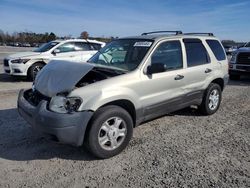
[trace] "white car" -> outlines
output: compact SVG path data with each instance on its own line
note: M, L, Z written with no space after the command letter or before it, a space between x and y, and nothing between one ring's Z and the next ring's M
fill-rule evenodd
M27 76L33 81L38 72L51 60L55 60L55 59L71 61L78 62L85 62L91 57L100 49L106 44L95 40L75 39L71 39L69 40L58 40L52 41L43 45L39 48L31 52L23 52L14 54L4 59L4 67L5 73L15 76Z

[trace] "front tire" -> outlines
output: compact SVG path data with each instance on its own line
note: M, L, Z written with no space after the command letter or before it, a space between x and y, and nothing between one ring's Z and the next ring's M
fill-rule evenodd
M118 154L125 149L129 142L132 136L133 132L133 122L131 117L129 113L124 109L118 106L110 105L111 106L106 106L99 109L94 115L90 123L90 127L87 133L85 143L90 152L95 156L102 159L109 158Z
M35 63L29 68L28 73L28 79L32 81L34 81L36 76L41 69L45 66L45 64L37 62L38 63Z
M206 90L204 95L203 98L202 103L199 108L200 108L201 113L205 115L209 115L213 114L217 111L219 107L221 102L222 94L221 88L218 84L214 83L211 83Z

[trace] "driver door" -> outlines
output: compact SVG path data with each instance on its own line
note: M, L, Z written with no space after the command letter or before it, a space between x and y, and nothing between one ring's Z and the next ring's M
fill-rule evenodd
M151 65L155 63L159 64L163 64L166 69L164 72L155 73L150 75L148 74L142 74L142 84L141 82L142 89L140 94L141 98L141 104L143 104L143 111L145 119L146 120L163 115L174 110L179 109L182 103L182 99L184 92L182 88L185 84L185 81L183 65L183 53L180 40L174 40L172 41L165 41L160 43L156 48L152 54L149 60L148 64Z

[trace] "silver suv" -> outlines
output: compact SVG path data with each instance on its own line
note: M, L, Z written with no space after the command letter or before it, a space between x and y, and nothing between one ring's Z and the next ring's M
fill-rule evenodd
M203 114L210 115L216 112L220 105L223 90L228 81L228 62L220 41L210 33L185 33L178 31L171 35L159 35L159 32L144 33L143 35L118 39L111 42L94 55L86 64L70 63L66 61L53 61L40 71L36 78L32 89L20 91L18 99L18 110L20 114L34 129L49 135L60 142L78 146L85 144L94 155L100 158L109 158L121 152L128 144L132 136L133 128L144 122L174 111L193 105L197 105Z

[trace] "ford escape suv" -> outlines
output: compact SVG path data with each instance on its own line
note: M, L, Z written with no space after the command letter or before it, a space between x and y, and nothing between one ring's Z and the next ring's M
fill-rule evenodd
M173 34L164 35L159 32L144 33L143 35L118 39L111 42L94 55L86 64L70 63L66 61L53 61L43 68L38 74L31 89L20 91L18 99L18 110L20 114L35 130L46 134L60 142L77 146L86 145L90 152L100 158L109 158L121 152L128 144L132 136L134 127L144 122L174 111L193 105L197 105L203 114L210 115L216 112L220 105L223 90L228 81L228 64L224 50L219 40L210 33L190 34L184 34L179 31Z
M38 72L51 60L65 60L79 62L85 62L92 56L101 48L106 44L95 40L75 39L69 39L67 40L58 40L52 41L43 45L39 48L31 52L20 52L9 56L4 59L4 69L7 74L15 76L26 76L33 81Z

